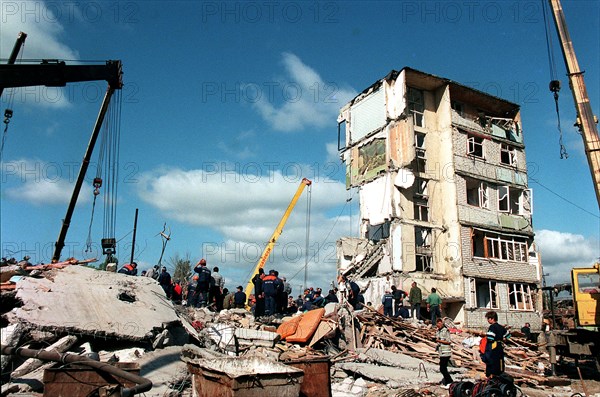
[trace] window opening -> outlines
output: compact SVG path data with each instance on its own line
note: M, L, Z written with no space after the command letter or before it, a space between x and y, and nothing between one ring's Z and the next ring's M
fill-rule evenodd
M487 183L471 179L466 179L467 201L468 204L482 208L489 208L488 191L488 187Z
M533 302L531 294L531 289L528 284L514 283L509 283L509 307L511 310L528 311L533 311Z
M501 147L501 155L500 160L502 164L504 164L512 166L516 166L516 149L506 144L502 144Z
M413 118L413 125L420 127L425 127L424 114L425 107L424 104L424 98L423 91L417 89L412 87L407 87L407 107Z
M499 308L498 295L497 285L496 281L486 280L476 280L475 285L477 302L476 300L477 307L482 308L497 309Z
M468 146L467 147L467 154L475 157L484 158L484 154L483 143L484 139L480 137L469 135L467 139Z

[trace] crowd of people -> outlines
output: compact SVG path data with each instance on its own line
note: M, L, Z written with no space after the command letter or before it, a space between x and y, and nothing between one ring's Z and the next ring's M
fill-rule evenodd
M166 267L155 266L147 271L143 271L140 275L156 279L167 296L175 303L197 308L208 307L216 311L234 308L250 308L255 317L288 315L300 311L304 312L323 307L329 303L339 303L340 299L347 301L355 309L362 309L365 303L360 287L343 275L338 278L338 288L330 289L325 296L321 288L308 287L295 299L292 295L292 288L285 278L280 276L278 271L273 269L266 273L261 267L251 280L254 294L247 296L242 286L238 286L235 291L228 291L218 267L213 267L212 272L207 266L206 259L201 259L193 268L194 275L183 285L179 280L173 280ZM381 299L384 316L424 321L421 311L421 303L425 302L431 325L437 328L435 338L438 348L440 371L443 377L439 384L446 388L453 382L448 370L452 352L450 333L441 315L442 298L433 287L424 302L422 290L413 281L408 293L393 285L385 291ZM489 311L485 316L490 326L479 347L481 358L486 367L485 372L487 378L504 377L504 354L503 343L510 335L506 328L498 323L497 312ZM133 262L124 266L117 272L129 275L137 275L137 263ZM528 338L532 336L528 322L521 330ZM372 307L371 302L367 302L366 306Z

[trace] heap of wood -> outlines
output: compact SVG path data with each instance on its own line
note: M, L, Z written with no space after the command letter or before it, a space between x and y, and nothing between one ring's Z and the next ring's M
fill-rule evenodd
M402 319L392 318L383 315L373 310L369 310L355 313L360 325L360 332L357 328L357 346L367 348L378 348L401 353L432 363L439 363L439 356L436 350L435 334L436 329L426 325ZM516 383L521 384L540 385L545 384L546 379L543 375L543 369L549 367L548 355L538 351L537 345L519 337L512 337L505 342L505 361L507 368L506 372L514 377ZM451 329L452 347L452 358L456 366L466 368L474 372L483 374L485 367L479 356L478 345L474 346L465 343L485 335L480 331L464 329L460 330L448 321L447 326Z

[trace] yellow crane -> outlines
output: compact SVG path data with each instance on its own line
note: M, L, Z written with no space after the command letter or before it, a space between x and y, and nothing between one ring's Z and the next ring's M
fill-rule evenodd
M279 237L282 234L283 228L298 200L306 186L310 186L312 182L306 178L303 178L296 192L272 235L258 261L246 287L245 292L248 298L252 292L253 288L252 278L259 273L259 269L263 268Z
M594 358L597 370L600 371L600 306L599 302L600 294L600 264L587 268L572 268L571 273L571 286L576 315L576 322L575 327L567 330L554 330L548 333L548 344L553 375L558 353L575 357L588 356ZM560 0L548 0L551 8L555 25L557 31L573 97L577 114L576 125L581 133L599 207L600 205L600 141L596 124L598 120L594 115L586 89L583 72L579 66L575 53ZM560 90L560 82L552 81L550 87L555 94ZM551 291L550 299L553 321L554 311Z
M580 130L584 145L585 151L593 182L598 204L600 207L600 141L596 124L597 120L593 113L587 92L584 80L584 72L580 69L569 33L560 0L549 0L563 55L566 68L568 73L569 83L575 104L577 115L577 120L576 125Z

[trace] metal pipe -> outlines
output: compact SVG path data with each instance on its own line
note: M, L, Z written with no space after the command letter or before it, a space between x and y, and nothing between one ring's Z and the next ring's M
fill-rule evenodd
M38 350L22 348L16 348L8 346L1 346L1 353L4 355L14 355L27 358L34 358L46 361L52 361L67 364L78 364L87 366L100 371L108 373L112 375L120 377L136 384L136 386L129 388L123 388L121 391L121 397L128 397L151 390L152 386L152 382L148 379L134 374L113 366L107 363L100 362L87 357L69 353L61 353L53 351Z

